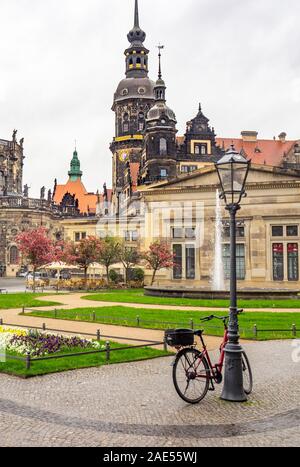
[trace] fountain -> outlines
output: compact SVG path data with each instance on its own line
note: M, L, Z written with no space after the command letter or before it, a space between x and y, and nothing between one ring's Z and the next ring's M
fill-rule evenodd
M212 286L214 291L225 291L225 286L224 273L222 251L222 232L223 228L221 210L222 210L220 197L219 194L219 189L216 192L216 209L215 232L215 251L214 262Z

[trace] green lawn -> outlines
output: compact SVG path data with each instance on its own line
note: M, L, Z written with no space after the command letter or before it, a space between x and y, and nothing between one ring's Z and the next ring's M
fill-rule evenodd
M199 328L204 328L207 334L219 336L223 334L223 326L222 322L215 320L201 324L200 318L208 316L212 311L203 312L199 312L151 309L140 309L118 306L90 309L92 308L82 308L70 310L57 310L57 318L68 320L89 321L93 321L93 310L95 313L95 322L100 323L138 327L137 314L140 319L140 327L152 329L181 328L189 328L191 324L190 320L193 319L195 327ZM291 329L294 323L297 328L299 337L300 325L300 313L253 312L244 314L239 316L241 337L251 339L254 337L253 330L255 323L259 330L279 329ZM273 332L263 332L258 334L258 340L280 339L293 338L291 331L286 332L278 331ZM44 311L35 311L29 314L40 317L54 317L54 311L42 312ZM223 312L215 312L216 316L224 316Z
M0 363L0 373L4 373L27 378L30 377L65 371L70 370L107 365L106 356L105 352L95 354L64 358L33 362L30 370L26 370L25 362L6 359L8 360L4 363ZM170 353L152 348L147 348L127 349L128 346L117 343L110 342L112 348L124 348L124 350L116 351L112 351L110 355L110 360L109 364L121 363L156 358L168 355ZM84 349L78 348L71 351L66 351L58 353L57 355L76 353L82 353ZM103 346L106 343L102 342Z
M35 307L50 306L61 305L61 303L49 301L44 301L38 300L38 297L51 295L51 293L38 294L30 293L16 293L12 294L0 294L0 309L10 309L26 307L30 308ZM54 297L57 295L53 295Z
M161 305L190 306L210 308L214 309L219 308L228 308L229 304L229 300L223 299L214 300L206 299L171 298L145 296L143 289L133 289L131 290L109 290L94 294L83 296L83 299L95 301L102 301L124 303L150 304ZM294 308L300 309L300 299L272 300L247 300L239 300L239 307L246 309L247 308Z

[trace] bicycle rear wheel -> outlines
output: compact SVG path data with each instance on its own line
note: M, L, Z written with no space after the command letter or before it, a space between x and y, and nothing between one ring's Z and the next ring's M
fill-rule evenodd
M192 404L198 403L206 396L209 386L210 370L206 359L201 352L193 348L185 348L178 353L173 366L173 380L175 388L179 396L186 402Z
M243 383L244 391L246 395L250 395L252 393L253 387L253 377L251 368L249 360L246 353L243 351L242 355L242 359L243 379Z

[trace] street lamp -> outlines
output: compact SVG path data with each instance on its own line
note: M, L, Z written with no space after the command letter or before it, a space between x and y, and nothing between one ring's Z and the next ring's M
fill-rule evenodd
M240 204L242 197L246 196L245 189L246 182L251 163L235 150L233 144L223 158L215 164L221 186L221 198L226 202L226 209L230 214L230 312L228 330L228 343L225 349L225 369L224 384L221 399L236 402L243 402L247 400L243 387L242 352L242 348L239 342L238 310L237 305L237 284L236 261L236 213L240 208Z

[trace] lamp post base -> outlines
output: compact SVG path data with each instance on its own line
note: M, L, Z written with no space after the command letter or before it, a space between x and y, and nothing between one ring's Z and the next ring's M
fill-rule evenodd
M245 402L248 400L246 395L244 391L243 382L242 357L242 348L239 344L227 343L225 350L225 357L226 361L223 391L222 390L221 399L224 400L234 402Z

